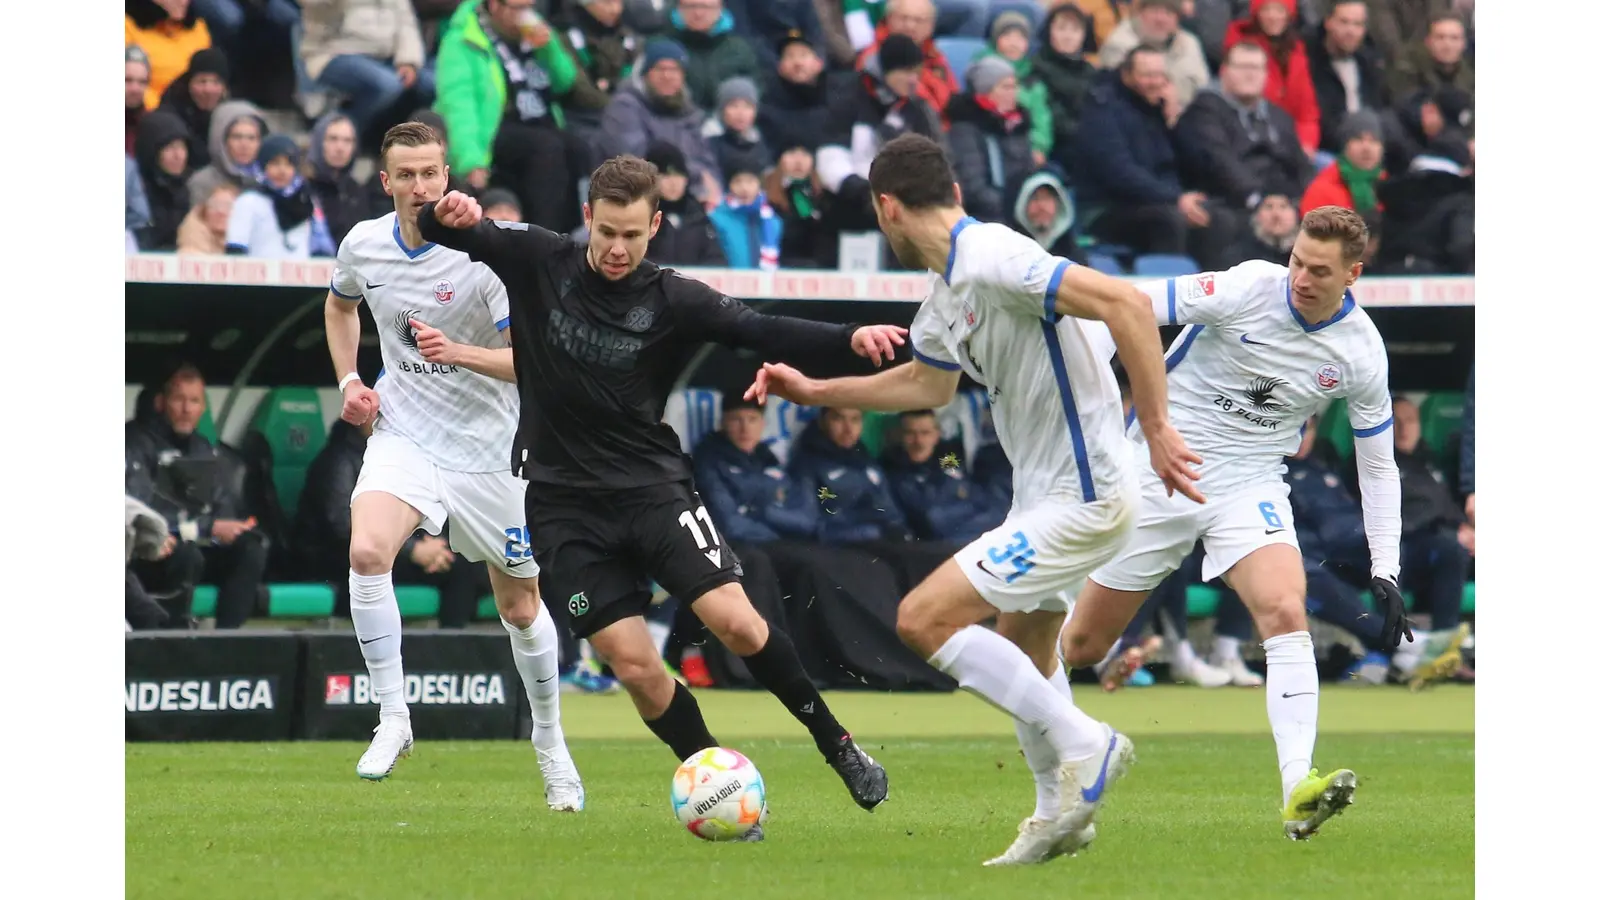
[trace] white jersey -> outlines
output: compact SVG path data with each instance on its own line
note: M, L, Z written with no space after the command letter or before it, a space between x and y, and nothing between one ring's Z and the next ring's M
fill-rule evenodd
M988 389L996 435L1013 468L1014 509L1029 509L1047 498L1087 503L1107 499L1121 491L1130 461L1130 445L1123 431L1121 397L1103 343L1088 322L1055 314L1055 294L1070 261L1051 255L1031 239L1003 225L981 223L969 217L954 226L947 269L919 310L910 331L915 359L948 371L962 370Z
M1357 436L1377 435L1392 424L1387 353L1381 335L1348 291L1335 317L1317 325L1308 325L1291 303L1287 267L1253 260L1222 272L1185 276L1140 286L1151 299L1159 323L1187 325L1167 353L1170 419L1189 447L1203 458L1198 485L1209 497L1253 483L1283 479L1284 458L1297 452L1304 423L1332 399L1347 398L1351 425ZM1142 446L1143 434L1130 414L1130 436Z
M330 289L338 296L353 302L366 301L378 327L384 367L374 385L380 396L380 414L374 430L396 432L410 439L440 468L458 472L479 473L509 470L519 407L516 386L460 367L426 362L416 348L410 318L436 328L457 343L493 348L509 347L505 334L510 315L506 287L485 265L472 261L467 254L430 243L411 250L403 245L396 213L356 224L339 246Z

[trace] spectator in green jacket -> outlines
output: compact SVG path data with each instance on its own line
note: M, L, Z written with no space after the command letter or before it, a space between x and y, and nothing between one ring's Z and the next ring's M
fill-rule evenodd
M977 57L997 56L1009 63L1016 76L1018 107L1026 111L1030 121L1029 137L1035 166L1043 165L1052 152L1054 141L1054 129L1047 85L1034 72L1030 49L1031 22L1025 15L1014 10L1008 10L996 16L990 30L991 49L983 51Z
M575 63L535 10L533 0L465 0L451 18L442 37L436 65L437 99L435 107L446 123L450 137L448 161L478 191L491 183L511 189L519 197L527 221L560 232L572 230L579 223L581 210L576 189L578 179L589 172L588 148L566 132L561 100L571 91L577 76Z
M743 76L759 83L764 73L754 48L741 36L734 32L734 16L723 8L722 0L680 0L671 17L673 28L666 34L687 49L689 58L685 74L688 91L696 106L704 110L716 109L717 87L727 79Z

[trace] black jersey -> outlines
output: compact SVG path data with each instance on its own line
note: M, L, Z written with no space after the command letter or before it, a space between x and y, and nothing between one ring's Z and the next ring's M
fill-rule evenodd
M627 279L611 282L588 265L587 245L534 225L485 221L468 230L441 226L429 202L418 215L422 237L483 262L505 283L510 303L510 328L520 402L520 417L511 457L512 470L530 482L592 488L628 488L690 480L691 466L673 429L662 421L668 396L691 356L706 342L755 351L770 360L834 359L850 355L854 327L761 314L699 282L645 260Z

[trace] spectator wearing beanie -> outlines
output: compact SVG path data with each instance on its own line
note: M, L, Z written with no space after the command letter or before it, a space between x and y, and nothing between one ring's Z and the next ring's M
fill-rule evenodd
M769 203L782 220L783 226L779 255L784 268L818 268L821 255L819 249L823 241L820 205L822 186L814 167L814 156L805 144L793 144L779 155L778 163L763 177L763 189Z
M228 96L229 69L227 59L220 49L208 48L194 53L185 72L168 86L161 97L159 109L176 115L185 122L191 138L189 161L192 169L199 169L211 164L211 155L206 142L214 112Z
M718 117L707 121L702 132L716 156L720 170L725 173L743 169L763 174L772 162L772 154L755 122L758 114L758 94L756 85L750 78L739 77L728 80L719 86L716 97Z
M1295 121L1300 143L1308 156L1315 154L1321 139L1321 112L1311 74L1305 44L1294 25L1298 9L1297 0L1251 0L1249 17L1230 24L1224 39L1224 53L1236 43L1247 42L1256 44L1266 51L1268 56L1267 80L1264 95L1267 100L1283 108Z
M301 151L289 135L277 134L262 140L256 169L260 174L255 188L246 191L236 200L229 220L226 248L228 253L249 255L254 257L306 259L315 256L333 257L338 250L307 181L300 173Z
M830 106L838 96L848 96L854 86L855 76L851 71L828 71L817 47L809 43L800 31L791 31L778 42L778 64L763 83L757 121L769 148L775 150L802 144L814 153L821 135L827 124Z
M516 191L529 221L557 232L567 232L580 223L581 207L576 188L579 178L589 173L590 149L565 131L563 102L576 81L576 64L549 27L541 23L524 33L519 10L501 2L464 3L451 18L441 39L437 62L438 96L435 107L447 123L451 139L447 159L479 191L492 181Z
M1073 164L1073 150L1087 92L1099 75L1091 59L1096 46L1089 16L1078 4L1068 2L1054 7L1041 24L1037 38L1037 48L1032 60L1033 72L1044 88L1050 111L1052 158L1070 170Z
M1320 206L1335 206L1356 211L1368 222L1370 228L1375 227L1382 210L1377 193L1378 183L1385 178L1383 132L1379 116L1371 110L1362 110L1345 116L1340 126L1341 150L1334 164L1326 167L1311 181L1304 194L1300 207L1301 216Z
M825 217L833 231L867 231L877 228L867 178L873 158L880 146L903 133L914 132L944 143L944 135L939 115L917 92L924 55L913 40L901 34L889 34L865 60L855 90L839 97L816 155L816 168L826 191L838 199L827 206Z
M868 71L871 60L879 54L885 41L894 34L906 37L917 50L920 64L917 94L942 117L949 101L960 89L948 60L935 44L933 34L937 10L932 0L896 0L886 6L882 20L877 26L875 43L859 54L856 69L864 73ZM878 71L891 70L880 64Z
M969 214L985 222L1006 222L1006 196L1037 167L1031 146L1029 113L1018 105L1017 77L1008 61L996 54L976 60L965 73L966 92L952 99L948 108L950 154L962 195L963 206Z
M688 57L684 66L687 89L695 104L703 109L715 109L719 84L736 77L759 78L763 70L755 50L745 38L736 32L733 14L723 8L722 0L683 0L670 14L671 27L665 34L685 49Z
M136 144L136 159L149 210L149 225L136 235L141 251L170 252L176 249L178 228L191 207L186 181L189 174L188 149L191 142L190 135L182 120L175 115L157 110L145 115L140 123Z
M674 266L725 266L727 261L703 205L688 192L691 182L688 163L682 150L674 144L659 141L649 144L645 159L657 167L659 178L661 222L655 235L649 242L646 257L659 265Z
M710 213L710 218L726 257L728 268L773 270L778 269L783 226L782 218L775 212L762 192L759 171L748 165L740 165L731 170L723 202Z
M641 62L628 82L619 89L606 109L602 121L604 153L608 156L623 155L644 156L651 145L658 142L676 145L684 154L690 179L690 193L709 206L721 203L722 175L714 153L703 135L706 115L690 98L685 86L685 68L689 57L684 47L672 39L656 38L647 43Z
M997 57L1007 62L1017 77L1017 105L1026 112L1030 122L1030 139L1036 165L1042 165L1052 152L1054 140L1048 89L1042 79L1037 76L1030 47L1031 22L1027 16L1014 10L1008 10L996 16L990 30L990 48L979 54L978 59Z
M143 50L149 61L150 75L144 101L145 109L156 109L167 86L181 76L196 51L210 47L212 42L207 26L189 0L168 0L164 4L151 0L127 0L125 7L125 46L136 45Z

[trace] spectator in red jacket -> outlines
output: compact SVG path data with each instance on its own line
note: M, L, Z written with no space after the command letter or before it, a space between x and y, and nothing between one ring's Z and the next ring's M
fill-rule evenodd
M1300 142L1308 156L1314 154L1321 137L1320 110L1310 72L1306 48L1299 34L1291 25L1297 13L1297 0L1250 0L1250 18L1237 20L1229 26L1224 42L1225 50L1242 41L1256 43L1268 52L1269 60L1266 99L1288 111L1295 122Z
M1361 214L1371 228L1376 225L1382 209L1377 196L1377 184L1386 177L1383 170L1383 138L1380 117L1370 109L1347 114L1340 127L1342 150L1335 163L1323 169L1306 189L1301 204L1302 215L1317 207L1331 205L1353 210Z
M884 19L877 29L875 42L858 55L856 69L862 72L867 62L876 57L883 41L889 34L902 34L912 39L922 51L923 63L917 93L940 115L943 125L949 126L943 119L949 99L960 92L960 88L945 56L935 45L933 35L937 12L932 0L888 0Z

